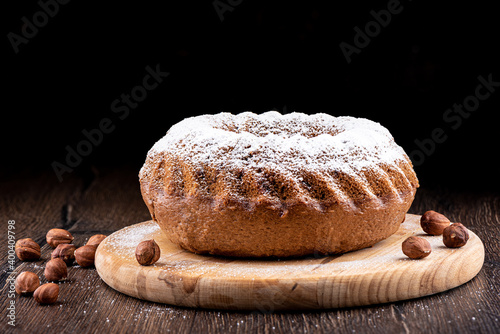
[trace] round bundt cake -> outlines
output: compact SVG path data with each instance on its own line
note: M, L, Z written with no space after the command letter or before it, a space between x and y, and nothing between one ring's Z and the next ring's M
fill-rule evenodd
M192 252L234 256L249 256L253 257L276 256L281 257L314 254L342 253L370 246L396 232L414 198L418 181L409 159L402 148L396 144L388 130L379 124L366 119L347 117L335 117L325 114L306 115L301 113L282 114L272 111L260 115L248 112L236 115L225 113L188 118L171 127L167 134L152 147L139 174L142 195L152 217L172 242Z

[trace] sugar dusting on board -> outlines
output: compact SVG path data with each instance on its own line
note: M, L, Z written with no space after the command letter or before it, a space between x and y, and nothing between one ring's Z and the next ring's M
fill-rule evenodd
M107 245L112 248L113 252L118 255L123 257L134 256L134 252L137 246L140 242L144 240L151 239L153 234L160 233L160 229L158 225L154 222L151 221L144 223L130 226L120 230L120 233L115 233L109 236L106 241Z

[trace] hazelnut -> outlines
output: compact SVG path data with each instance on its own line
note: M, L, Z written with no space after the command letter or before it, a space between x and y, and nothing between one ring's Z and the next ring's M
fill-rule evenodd
M427 257L431 252L431 247L430 243L426 240L415 236L411 236L405 240L402 244L402 250L405 255L412 259L421 259Z
M431 210L426 212L421 218L421 226L424 231L425 232L431 235L439 235L443 234L443 230L451 224L450 220L443 215L437 212Z
M15 252L17 256L21 261L36 260L40 259L41 254L41 250L39 245L35 241L30 238L24 238L26 239L21 239L16 242L15 247Z
M57 281L66 280L68 275L67 267L65 262L60 258L54 258L47 262L44 272L45 278L49 281Z
M87 243L87 245L93 245L97 247L107 236L102 234L98 234L96 235L92 235L94 236L90 237Z
M151 240L142 241L136 248L135 254L138 262L142 265L149 265L153 264L159 260L160 256L160 249L156 242L152 238Z
M76 249L75 253L75 258L77 263L82 267L88 267L94 265L95 257L95 255L97 247L94 245L86 245Z
M46 283L37 288L34 292L34 297L37 302L41 304L52 304L56 302L57 301L59 292L59 288L58 284L54 283Z
M67 231L63 229L54 228L54 229L49 230L46 236L46 240L49 245L53 248L57 247L57 245L62 244L67 244L71 243L74 239L74 237Z
M38 276L35 273L26 271L24 272L23 272L16 278L15 283L15 291L19 294L30 294L34 292L40 285L40 281Z
M458 248L464 246L467 242L469 238L469 234L468 233L467 228L460 223L455 223L447 227L443 232L443 242L446 247L453 248Z
M72 244L59 244L54 250L51 255L51 259L57 258L61 258L66 264L67 265L71 265L75 258L74 251L75 253L76 247Z

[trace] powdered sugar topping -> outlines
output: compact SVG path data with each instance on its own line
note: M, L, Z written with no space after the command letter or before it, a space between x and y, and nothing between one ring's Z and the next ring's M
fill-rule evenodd
M395 143L389 131L378 123L363 118L343 117L335 117L325 114L308 115L300 113L281 114L275 111L271 111L258 115L248 111L237 115L223 113L188 118L174 125L163 138L158 141L148 153L150 157L159 153L176 155L189 160L193 163L210 164L226 168L241 167L252 168L267 167L288 174L298 170L317 171L341 171L354 176L364 169L377 164L391 164L399 160L408 160L403 149Z

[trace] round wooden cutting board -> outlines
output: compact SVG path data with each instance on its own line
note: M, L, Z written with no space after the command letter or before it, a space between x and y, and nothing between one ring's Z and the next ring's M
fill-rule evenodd
M101 243L97 251L95 265L100 276L111 287L125 294L141 299L181 306L219 309L252 310L267 312L279 310L340 308L389 302L419 297L444 291L458 286L472 279L480 270L484 261L484 247L477 235L469 231L470 238L466 246L456 249L445 248L441 236L429 236L422 232L419 224L420 216L407 214L405 221L394 235L369 248L337 256L313 256L294 259L241 259L202 255L197 255L181 249L167 240L156 223L149 221L127 227L112 234ZM410 235L421 236L430 242L433 252L426 258L419 260L410 260L401 252L401 243ZM161 256L158 262L151 266L140 266L135 258L135 249L138 243L148 239L155 239L161 250Z

